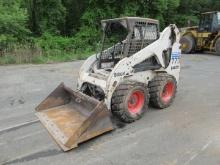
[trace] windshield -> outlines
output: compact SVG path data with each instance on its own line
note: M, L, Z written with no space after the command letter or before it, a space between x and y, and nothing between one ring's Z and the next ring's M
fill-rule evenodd
M120 43L124 40L125 40L127 36L127 32L128 33L126 28L119 22L111 22L107 23L104 31L104 35L103 48L102 50L106 50L105 49L115 45L115 44Z
M119 22L107 22L104 29L102 44L102 47L100 55L100 59L99 68L103 68L109 67L115 64L122 58L124 51L123 51L124 49L125 41L128 34L128 30L127 29L124 25ZM109 65L102 66L103 62L107 63L108 61L109 63Z

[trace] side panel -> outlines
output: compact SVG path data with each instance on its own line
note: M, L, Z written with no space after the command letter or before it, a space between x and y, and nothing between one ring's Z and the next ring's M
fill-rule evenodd
M80 67L78 80L77 85L77 89L81 89L80 88L84 82L84 77L88 76L89 72L90 72L90 70L96 62L97 60L96 56L98 55L95 54L87 58L81 67Z
M178 83L179 83L179 79L180 67L180 61L181 55L180 44L178 43L174 43L173 47L172 48L171 56L171 60L168 66L165 70L167 73L175 77L175 78L177 82Z
M197 35L196 42L197 40L196 44L197 42L197 50L209 50L210 48L211 43L211 39L210 37L211 33L207 32L198 32Z
M197 36L197 31L193 30L191 31L187 31L181 32L181 36L190 35L194 37L195 39Z

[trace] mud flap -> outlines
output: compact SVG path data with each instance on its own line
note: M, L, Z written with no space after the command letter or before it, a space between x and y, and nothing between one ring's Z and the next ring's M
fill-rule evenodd
M47 97L47 98L36 107L37 115L41 122L46 128L50 134L59 146L65 151L67 151L78 146L78 144L85 141L95 137L113 129L113 126L110 118L110 114L106 107L104 103L99 101L80 92L73 91L73 90L67 87L62 83Z

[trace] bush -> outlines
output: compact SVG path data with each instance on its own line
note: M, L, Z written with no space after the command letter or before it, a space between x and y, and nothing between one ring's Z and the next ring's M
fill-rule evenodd
M17 38L13 37L13 35L1 34L0 37L0 51L5 52L13 50L14 48L17 43Z
M82 26L79 31L75 36L74 39L74 43L75 49L81 51L86 50L86 52L91 51L95 51L97 47L97 42L101 40L100 30L99 32L96 28L87 26Z
M48 33L44 33L40 38L35 39L36 46L40 48L44 51L46 52L50 50L54 50L67 51L73 51L74 49L74 42L73 38L69 38L60 36L54 36Z
M10 55L8 56L9 55L0 57L0 65L7 64L15 64L16 63L16 59L12 56Z

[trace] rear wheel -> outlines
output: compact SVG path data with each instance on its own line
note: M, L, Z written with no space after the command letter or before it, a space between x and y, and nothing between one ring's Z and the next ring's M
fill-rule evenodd
M183 36L180 41L181 45L182 52L188 54L188 53L192 53L195 49L195 41L193 37L189 35L185 35L187 36Z
M220 55L220 38L218 38L215 44L215 50L218 55Z
M141 83L128 81L128 82L123 83L118 86L113 94L111 104L112 113L122 121L128 123L132 122L141 118L148 107L149 98L149 94L147 86Z
M175 78L165 73L160 73L149 83L150 95L150 100L151 104L155 107L160 108L162 109L167 107L171 105L175 97L177 86L177 84Z

